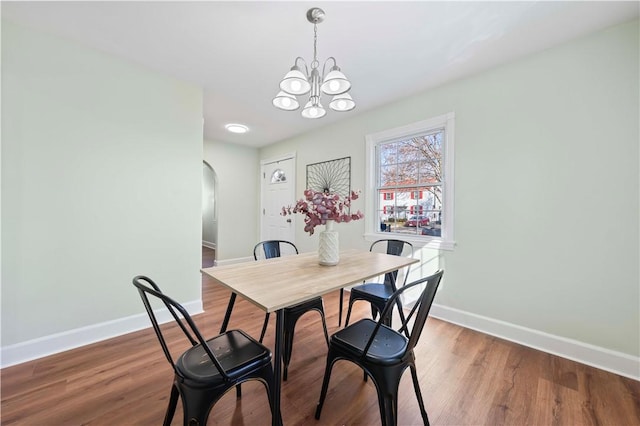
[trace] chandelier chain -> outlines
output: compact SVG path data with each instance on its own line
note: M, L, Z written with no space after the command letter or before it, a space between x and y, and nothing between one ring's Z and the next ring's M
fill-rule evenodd
M314 46L313 61L311 64L311 68L318 68L319 66L319 62L317 59L317 24L314 24Z

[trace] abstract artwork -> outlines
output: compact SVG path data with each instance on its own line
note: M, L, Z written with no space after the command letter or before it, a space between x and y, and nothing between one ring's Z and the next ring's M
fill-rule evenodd
M336 193L343 197L349 196L351 190L350 171L351 156L338 159L310 164L307 165L307 188L321 192Z

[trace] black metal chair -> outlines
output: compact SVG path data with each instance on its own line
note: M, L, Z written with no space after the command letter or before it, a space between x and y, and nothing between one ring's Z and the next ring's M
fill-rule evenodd
M328 346L329 342L322 297L317 297L312 299L284 309L284 332L283 339L284 343L283 358L284 365L283 372L283 380L286 381L288 376L288 367L291 359L295 326L299 318L306 313L313 310L318 312L321 317L325 339ZM298 250L294 243L283 240L265 240L256 244L253 251L255 260L279 257L287 250L291 254L299 254ZM232 292L223 323L223 327L222 331L226 329L233 306L235 302L236 294ZM266 332L270 316L270 314L266 313L259 341L262 342Z
M368 301L371 305L371 311L374 320L382 312L387 302L391 296L397 289L397 284L398 270L385 274L383 283L365 283L351 288L347 316L345 322L345 327L348 326L353 304L357 300L363 300ZM413 245L405 241L394 239L382 239L374 242L370 247L370 251L374 251L378 250L386 245L386 253L391 255L413 257ZM403 286L406 282L409 273L409 267L407 267L402 284ZM391 318L385 318L385 324L391 326ZM342 301L342 291L341 289L340 301Z
M315 418L319 419L326 396L333 365L337 360L345 360L355 363L363 369L366 377L371 376L377 391L382 424L384 426L397 426L398 390L403 371L410 367L414 387L424 424L430 425L420 390L415 362L414 348L418 341L422 332L443 273L439 271L429 277L423 278L406 285L394 292L382 312L378 322L368 319L362 319L332 335L329 348L320 398L316 409ZM425 286L411 308L408 314L397 331L384 324L384 318L392 315L394 307L398 305L399 297L411 289L421 285Z
M318 312L321 317L326 342L329 346L329 340L324 311L323 302L322 297L318 297L284 309L284 332L283 339L284 343L283 358L284 363L283 374L283 380L287 381L288 369L292 354L295 326L299 318L306 313L313 310ZM266 240L258 243L254 248L254 259L257 260L263 258L267 259L276 257L280 257L285 247L299 254L297 247L293 243L283 240ZM262 343L268 324L270 314L266 313L260 339Z
M249 380L258 380L265 385L272 414L273 412L272 390L274 385L274 378L270 350L240 330L232 330L207 340L204 339L186 309L174 300L163 294L159 287L150 278L143 276L136 276L133 280L134 285L138 290L164 353L175 373L168 406L163 425L169 426L173 418L180 395L184 413L184 426L206 425L209 414L213 406L227 390ZM159 299L173 317L192 346L180 355L175 362L151 303L150 297Z

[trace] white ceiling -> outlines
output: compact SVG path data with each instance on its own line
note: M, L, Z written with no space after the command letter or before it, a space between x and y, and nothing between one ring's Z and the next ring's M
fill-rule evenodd
M204 133L206 139L259 147L314 129L461 77L467 76L594 31L639 17L640 2L521 1L513 2L416 2L302 2L263 1L257 2L93 2L1 2L2 17L76 40L81 43L130 60L162 73L196 84L204 89ZM350 92L357 104L356 110L344 113L329 111L324 118L313 120L301 118L300 111L288 112L275 109L271 102L278 89L279 82L299 55L310 64L313 52L313 25L306 20L306 10L316 6L323 8L326 14L324 22L318 25L318 58L321 64L332 55L354 86ZM241 135L225 132L224 123L239 122L251 127L249 133Z

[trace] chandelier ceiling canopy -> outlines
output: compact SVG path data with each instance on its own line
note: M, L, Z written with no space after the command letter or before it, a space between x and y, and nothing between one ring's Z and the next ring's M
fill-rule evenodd
M321 8L312 8L307 11L307 20L314 25L314 40L313 59L310 72L306 63L302 57L297 57L292 67L280 82L280 90L273 100L273 105L281 110L292 111L296 110L301 106L296 96L301 96L310 93L309 99L302 111L302 116L306 118L320 118L326 115L326 111L320 102L323 93L333 97L328 106L335 111L342 112L349 111L355 108L355 103L348 93L351 87L351 83L341 71L334 57L329 57L323 65L322 74L318 71L319 63L317 56L317 24L323 22L325 14ZM327 71L327 65L331 66Z

